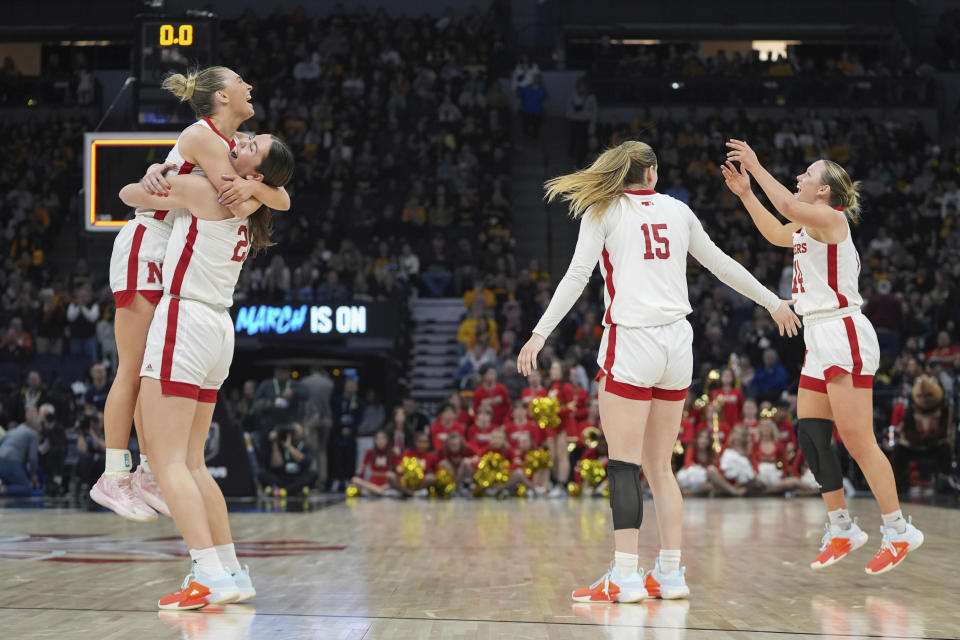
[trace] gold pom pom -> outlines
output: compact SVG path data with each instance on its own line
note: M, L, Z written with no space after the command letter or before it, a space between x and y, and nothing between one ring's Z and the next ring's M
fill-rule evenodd
M541 429L558 426L561 422L559 415L560 407L560 403L556 398L550 397L535 398L531 402L531 412L535 421Z
M568 494L572 497L582 497L582 486L573 482L569 482L567 485Z
M523 484L519 484L517 487L516 492L517 497L525 497L527 493L527 486Z
M592 489L597 487L606 477L606 469L604 463L596 460L587 459L582 461L581 466L581 476L586 484Z
M541 449L536 449L526 453L524 459L524 469L525 473L528 477L532 477L535 472L552 468L552 460L548 451Z
M422 466L417 458L410 456L404 456L401 462L401 484L405 487L411 489L418 489L424 478L424 471Z
M505 484L509 479L509 461L501 454L494 452L488 452L482 456L478 464L478 468L474 475L475 485L482 490L494 486Z
M359 496L359 490L357 486L351 484L346 487L346 498L353 498Z
M448 499L455 489L455 482L453 476L447 469L442 468L437 471L435 485L432 489L431 494L437 496Z

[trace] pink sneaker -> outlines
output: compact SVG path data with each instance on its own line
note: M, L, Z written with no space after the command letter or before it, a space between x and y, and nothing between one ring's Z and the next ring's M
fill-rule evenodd
M136 492L142 500L156 511L168 517L172 517L163 498L162 493L154 475L149 471L144 470L141 464L133 473L133 485Z
M157 513L139 497L133 486L133 475L127 472L113 473L104 472L88 493L92 500L104 507L127 519L139 522L148 522L157 519Z

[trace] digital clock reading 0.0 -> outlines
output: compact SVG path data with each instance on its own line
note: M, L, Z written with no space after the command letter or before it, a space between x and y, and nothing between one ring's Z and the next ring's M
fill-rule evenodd
M175 45L187 47L193 45L194 37L194 29L192 24L185 24L177 26L170 24L162 24L159 28L159 46L170 46Z

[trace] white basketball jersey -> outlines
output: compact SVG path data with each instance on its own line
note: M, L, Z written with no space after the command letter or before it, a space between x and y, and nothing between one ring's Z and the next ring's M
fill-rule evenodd
M216 221L202 220L183 210L172 212L173 227L167 246L163 267L164 292L170 295L228 308L232 305L234 290L249 249L248 227L245 219L237 218Z
M838 244L826 244L816 240L807 234L806 229L802 228L793 234L794 266L792 293L796 303L794 308L797 314L806 315L842 309L859 307L863 302L857 287L861 265L848 225L846 238Z
M189 174L205 175L201 167L185 160L180 152L179 137L177 142L168 153L164 163L175 163L178 168L170 169L164 174L167 176ZM168 210L154 210L137 208L135 214L140 220L155 225L159 222L168 229L172 224ZM202 126L211 130L221 139L229 151L233 150L237 142L236 137L228 139L220 133L209 118L203 118L189 126Z
M667 325L682 319L691 312L686 277L688 252L718 277L744 295L770 309L780 305L776 295L762 286L739 264L720 250L707 235L699 220L686 204L670 196L650 190L624 191L624 196L612 201L601 220L589 211L583 216L575 254L566 275L558 286L551 302L534 331L543 336L548 336L578 298L598 262L604 279L604 297L606 309L603 319L604 326L647 327Z

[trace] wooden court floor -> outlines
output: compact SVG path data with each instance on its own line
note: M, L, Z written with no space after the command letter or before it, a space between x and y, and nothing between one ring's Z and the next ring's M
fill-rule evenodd
M824 521L818 499L708 499L687 501L684 561L692 594L689 601L610 605L573 604L568 591L599 578L612 557L609 509L603 499L486 501L350 501L309 513L233 513L232 520L242 562L249 562L259 595L253 602L197 612L157 612L155 599L178 586L188 564L171 520L134 524L109 514L68 510L0 509L0 638L13 640L41 638L238 640L267 638L394 639L431 638L742 640L804 638L960 638L960 510L923 506L905 508L927 535L925 545L896 570L874 578L862 569L879 544L879 514L872 500L855 500L850 507L871 537L869 544L836 566L815 574L806 565L817 551ZM649 566L658 547L651 503L647 502L641 563Z

